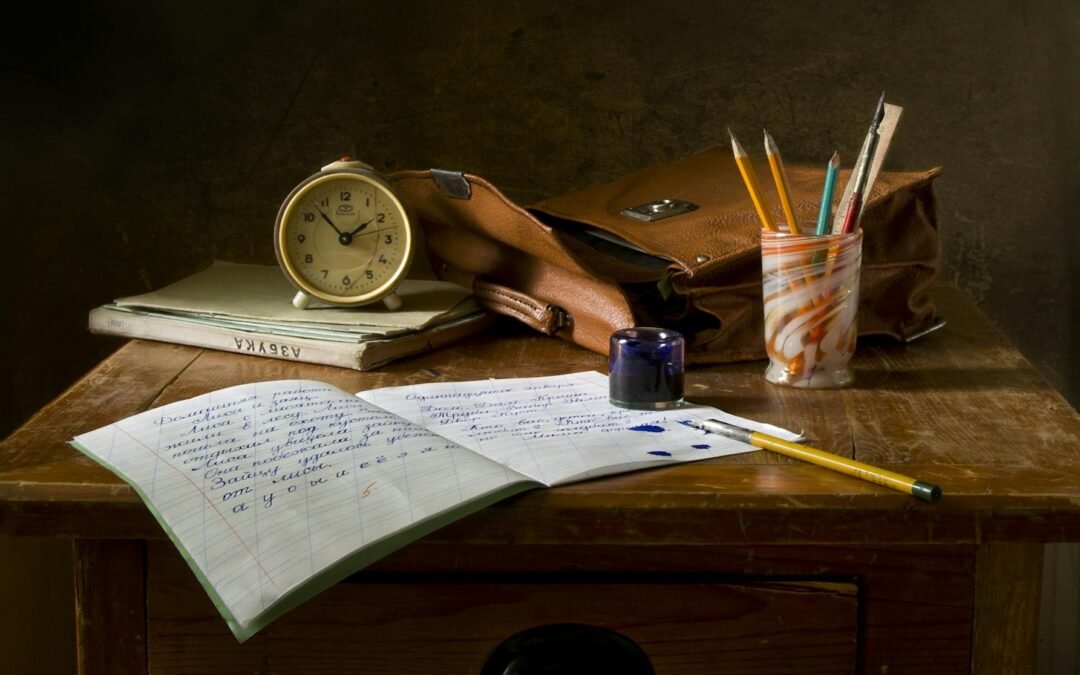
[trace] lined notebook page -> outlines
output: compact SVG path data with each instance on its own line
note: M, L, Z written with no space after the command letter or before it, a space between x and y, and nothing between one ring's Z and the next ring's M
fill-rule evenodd
M717 418L792 440L797 436L782 429L731 416L711 407L691 405L667 411L633 411L610 405L607 376L591 371L558 376L417 385L379 389L358 394L364 399L549 486L558 485L604 475L672 463L698 460L756 450L749 445L688 427L680 421Z
M75 438L72 444L125 479L138 492L188 562L239 640L245 639L284 611L383 555L467 513L522 490L613 473L753 450L750 446L687 427L679 422L715 417L791 439L790 432L736 418L708 407L690 406L666 412L628 411L609 404L606 376L593 372L549 377L432 384L374 390L355 396L312 380L265 382L233 387L154 409Z
M312 381L281 381L238 386L151 410L73 439L76 446L125 478L140 494L191 565L240 640L250 634L255 618L288 592L358 549L383 541L416 523L526 479L506 468L330 386Z

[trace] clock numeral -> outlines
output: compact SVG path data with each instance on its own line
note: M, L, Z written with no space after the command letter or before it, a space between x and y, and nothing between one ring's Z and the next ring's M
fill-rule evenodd
M378 213L377 216L377 222L381 224L385 221L385 214L383 213Z
M329 197L325 197L320 201L320 205L324 207L329 207Z
M383 264L388 264L389 261L386 259L385 255L380 255L377 261Z
M343 285L347 286L351 286L352 282L352 281L349 275L345 275L342 279L342 281Z
M373 279L374 275L373 271L369 269L365 271L365 278L369 280Z
M370 207L371 205L371 200L370 196L367 196L365 200L365 205L366 207Z
M312 254L308 254L306 255L305 256L305 263L309 264L313 263L313 258Z
M340 191L340 201L346 202L347 201L351 201L352 197L352 193L348 191Z
M323 276L323 279L326 279L328 275L328 271L327 269L324 269L320 270Z
M315 221L315 217L314 213L309 212L305 212L303 217L305 222L313 222Z
M297 241L300 243L304 243L306 239L305 235L303 234L298 234L297 237Z
M391 244L393 241L393 236L389 234L388 234L384 236L384 242L387 244Z

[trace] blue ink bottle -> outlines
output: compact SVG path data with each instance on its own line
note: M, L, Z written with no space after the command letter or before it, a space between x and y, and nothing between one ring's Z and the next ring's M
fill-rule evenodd
M684 403L684 380L685 340L679 332L653 327L635 327L618 330L611 335L609 349L609 392L610 402L619 407L644 410L655 410L675 408Z

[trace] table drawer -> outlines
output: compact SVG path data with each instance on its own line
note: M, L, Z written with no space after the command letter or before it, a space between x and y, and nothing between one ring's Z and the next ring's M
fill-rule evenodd
M478 674L495 648L517 633L542 625L577 624L606 628L635 642L659 673L823 673L854 672L856 660L857 588L854 583L819 580L777 580L733 581L701 575L686 577L643 574L612 576L576 575L454 576L450 575L396 576L390 579L364 575L328 590L283 617L240 646L177 555L165 546L150 546L148 566L148 656L152 673L392 673L396 675L427 673Z

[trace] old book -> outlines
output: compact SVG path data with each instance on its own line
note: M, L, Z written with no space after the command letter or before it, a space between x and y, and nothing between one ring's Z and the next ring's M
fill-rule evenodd
M479 309L463 316L416 330L401 331L388 335L372 335L348 336L344 339L306 338L203 322L196 322L174 315L107 305L90 311L89 328L94 333L161 341L245 354L362 370L374 369L392 360L428 351L459 340L489 327L495 320L494 315Z
M442 281L406 279L397 291L403 302L402 308L393 312L382 306L353 308L318 306L302 311L290 305L293 290L276 266L246 265L216 261L211 267L157 291L123 298L90 311L89 328L93 333L170 342L239 353L365 370L380 366L391 360L436 348L485 329L493 323L494 317L476 304L467 289Z
M731 416L709 407L692 405L668 411L631 411L609 404L607 377L593 371L549 377L437 383L375 389L354 395L316 381L274 381L239 385L150 410L74 438L71 444L124 479L138 493L179 550L240 642L290 609L375 560L448 523L513 494L617 473L750 451L751 446L684 425L715 417L794 441L791 432Z

